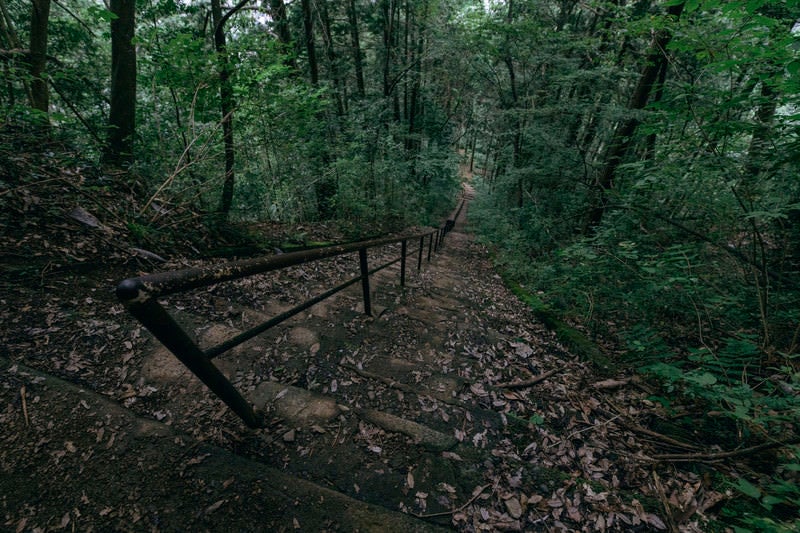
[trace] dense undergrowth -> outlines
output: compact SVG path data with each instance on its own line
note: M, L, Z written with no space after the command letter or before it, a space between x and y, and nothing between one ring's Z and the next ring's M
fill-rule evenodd
M659 387L650 398L676 414L674 422L665 429L679 437L702 442L711 449L733 451L759 447L780 449L729 458L735 465L723 465L715 482L744 494L745 505L728 507L719 515L738 531L793 530L799 525L797 510L800 505L800 491L795 483L800 466L798 419L800 415L800 373L797 362L796 313L799 293L784 271L775 271L766 288L758 285L758 269L736 253L667 227L645 229L646 219L621 210L613 220L593 236L575 238L562 246L537 246L537 224L534 209L502 212L488 184L478 181L479 195L470 215L484 241L493 245L496 261L510 279L551 314L577 326L588 338L595 339L618 372L637 371Z

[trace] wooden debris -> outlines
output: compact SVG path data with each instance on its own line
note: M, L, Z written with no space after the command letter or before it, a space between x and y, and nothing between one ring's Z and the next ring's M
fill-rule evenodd
M526 388L537 384L554 375L566 369L564 368L556 368L543 373L530 379L521 381L508 382L496 384L497 387L511 389Z

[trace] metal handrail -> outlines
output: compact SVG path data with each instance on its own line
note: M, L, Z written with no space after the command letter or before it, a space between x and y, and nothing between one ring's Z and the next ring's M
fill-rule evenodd
M417 270L421 269L426 237L428 241L427 260L431 260L432 251L437 251L443 246L445 235L452 230L464 204L463 198L458 207L440 228L424 232L324 247L203 267L183 269L124 279L116 286L116 295L130 313L143 325L213 392L251 428L264 427L264 420L211 361L215 357L252 338L338 292L361 281L365 314L371 315L369 276L396 263L401 262L401 286L405 285L406 257L418 253ZM338 256L358 251L360 275L345 282L213 347L203 350L175 320L158 301L159 297L188 291L300 264ZM401 257L369 270L367 250L397 243L401 244ZM409 254L407 246L408 241L419 239L419 247Z

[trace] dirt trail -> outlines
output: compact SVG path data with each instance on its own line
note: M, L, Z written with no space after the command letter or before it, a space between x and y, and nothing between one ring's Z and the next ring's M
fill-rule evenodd
M648 473L624 458L638 449L624 451L613 443L626 435L597 418L615 406L588 385L595 381L589 368L568 352L503 285L484 249L468 235L468 205L441 250L418 274L412 260L406 288L400 288L397 268L382 271L372 282L376 304L373 318L360 313L358 288L352 288L219 358L220 368L267 415L268 429L249 430L110 299L101 316L76 320L110 342L90 357L72 335L72 352L36 357L34 342L11 345L0 376L0 393L6 407L0 418L5 430L0 442L0 525L15 531L76 530L170 531L181 530L423 531L442 527L463 530L645 530L666 527L642 494L649 485ZM293 268L278 276L251 279L169 302L170 309L206 345L277 313L354 266L347 257L316 268ZM614 400L641 407L644 395L629 391Z

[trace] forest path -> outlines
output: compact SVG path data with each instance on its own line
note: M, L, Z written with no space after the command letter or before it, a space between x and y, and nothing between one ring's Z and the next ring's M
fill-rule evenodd
M2 393L7 407L0 420L7 428L0 449L3 524L13 529L56 528L136 530L305 530L420 531L450 526L462 530L594 530L663 527L663 521L620 487L651 493L649 473L628 458L639 446L612 420L631 416L645 403L644 394L594 377L591 368L569 353L504 285L491 264L487 250L470 237L467 205L439 253L417 273L412 265L406 287L400 287L397 268L384 270L373 279L374 318L359 311L359 288L354 287L219 358L220 369L265 413L269 428L250 431L167 352L111 303L106 313L73 319L93 341L92 351L76 342L81 332L51 326L47 342L28 345L18 339L8 360L2 358ZM354 265L344 258L319 267L303 267L169 301L181 320L205 345L279 312ZM26 346L37 354L15 356L13 350ZM49 336L59 343L52 351Z

